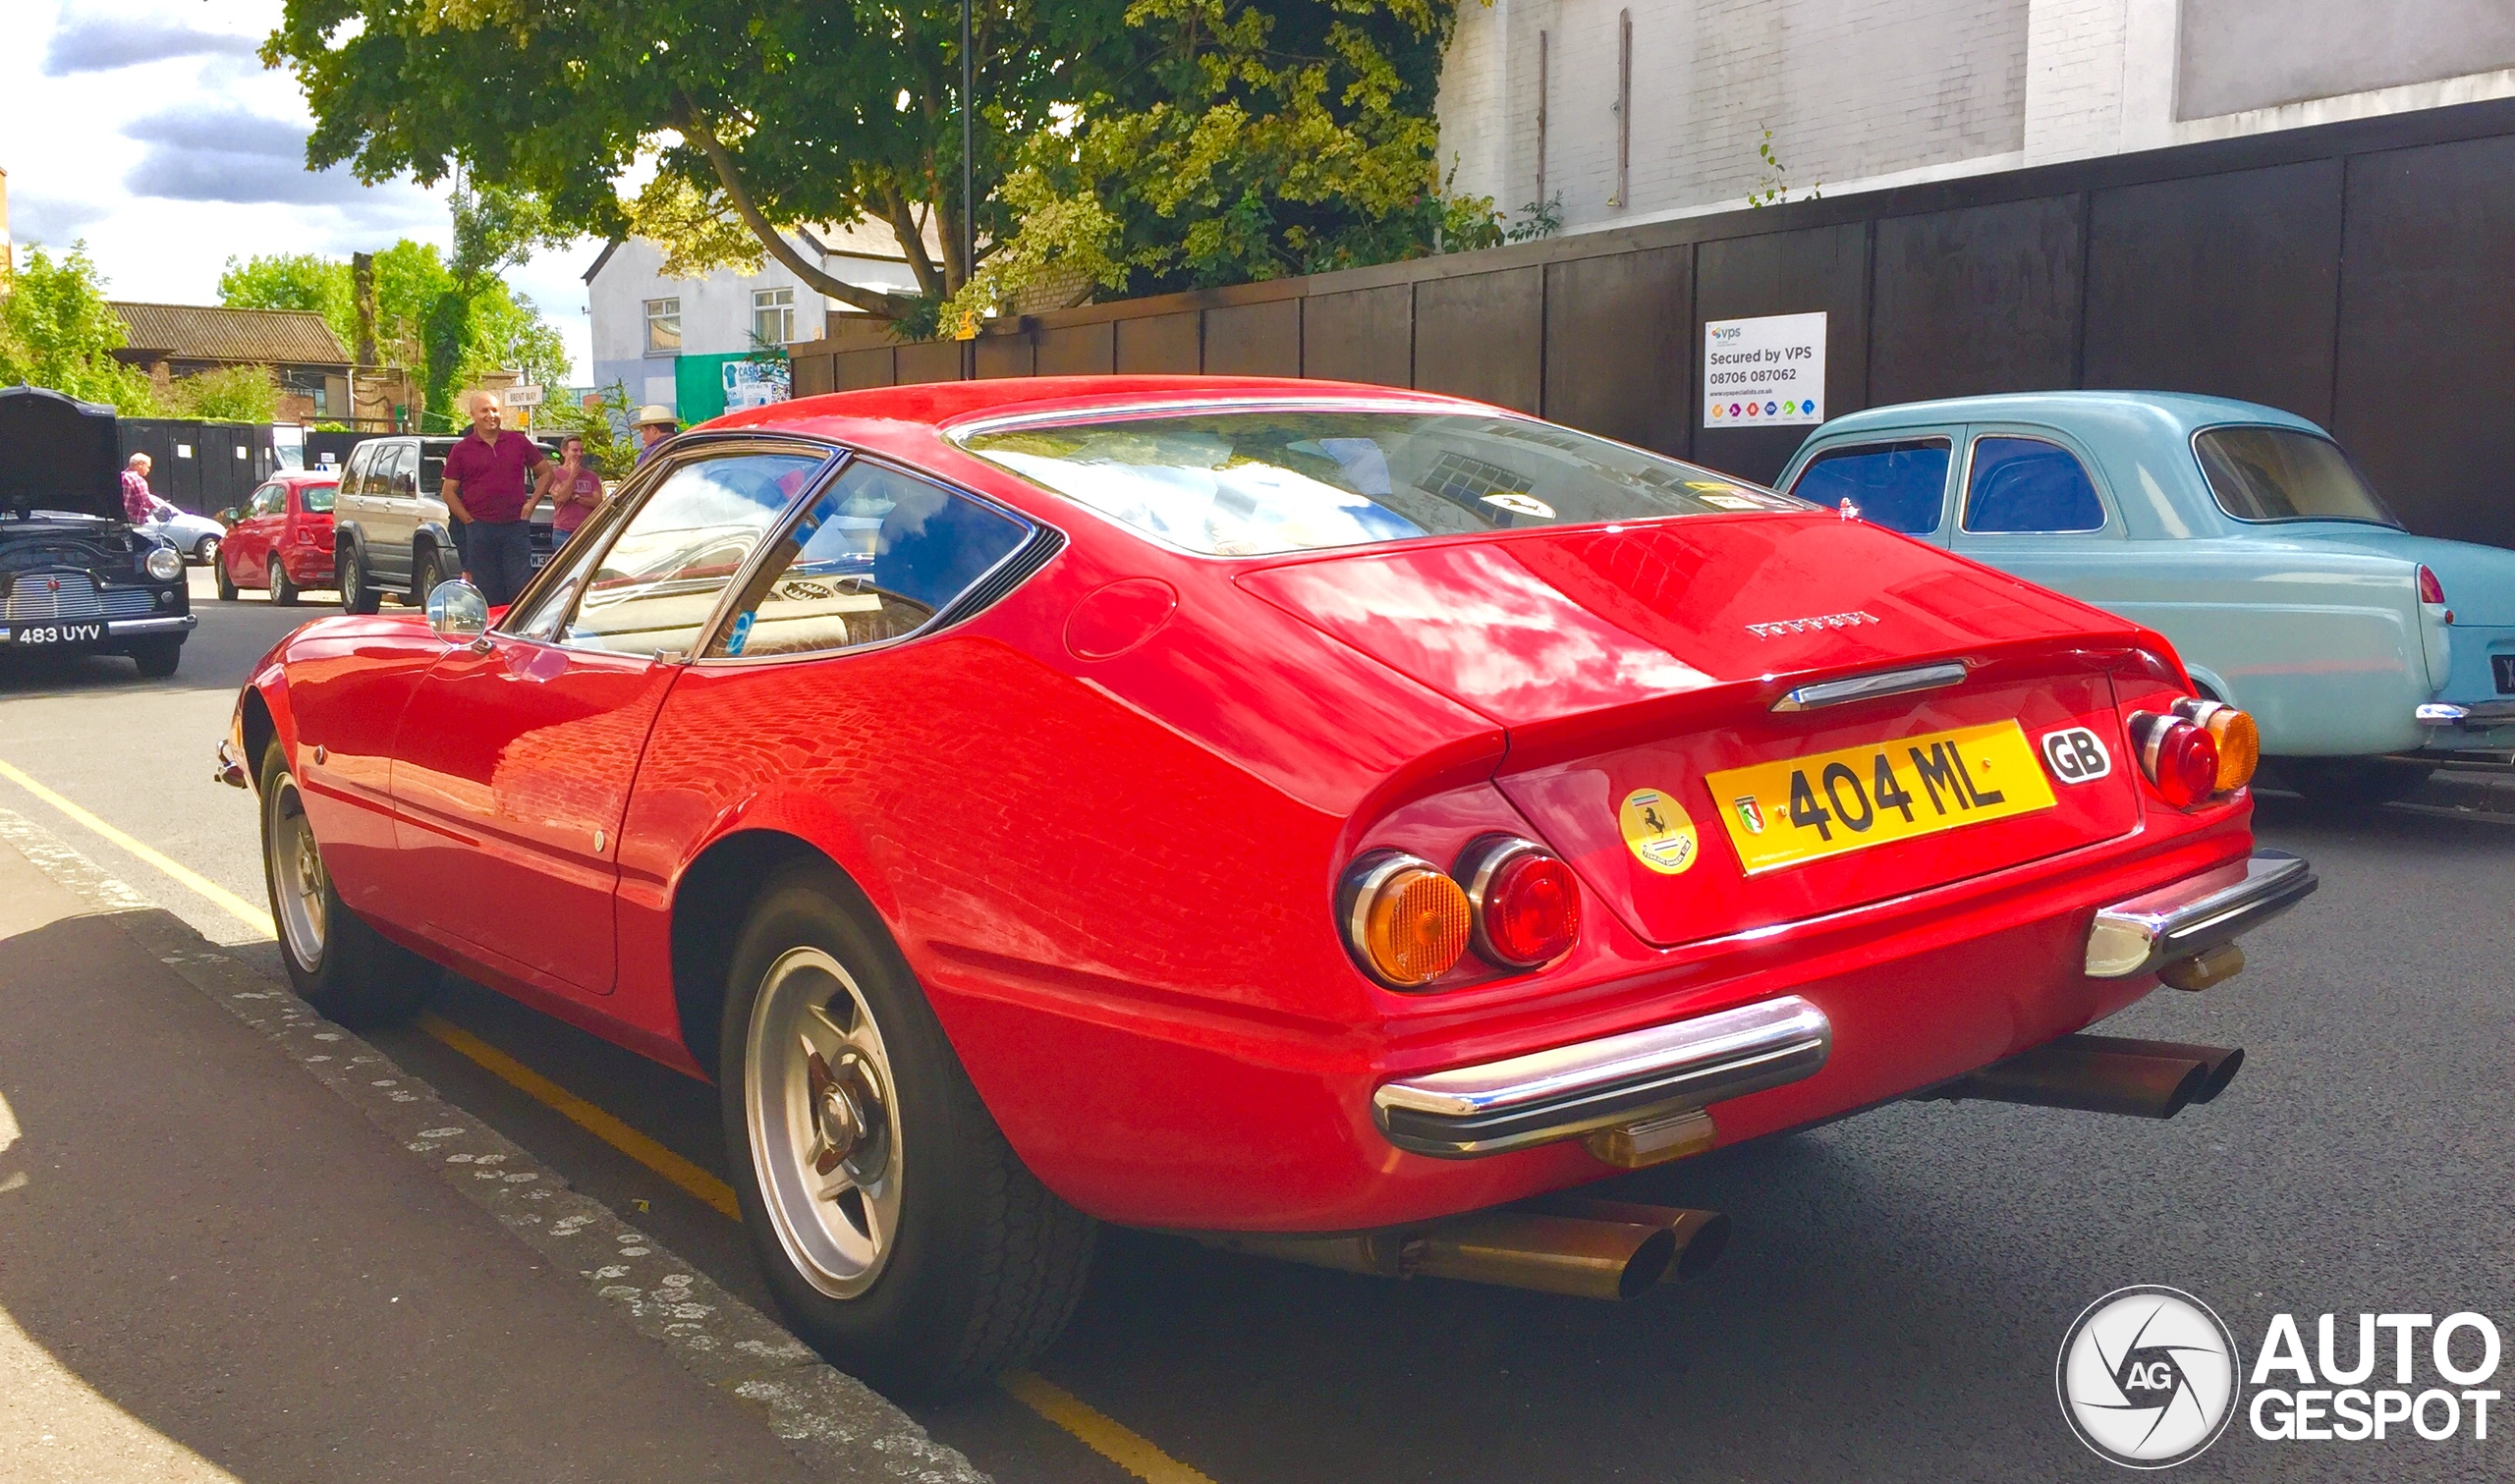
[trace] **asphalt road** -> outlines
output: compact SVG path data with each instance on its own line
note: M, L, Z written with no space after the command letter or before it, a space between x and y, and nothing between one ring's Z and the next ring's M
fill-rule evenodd
M2258 820L2263 840L2311 856L2325 883L2317 899L2247 942L2248 972L2204 996L2162 992L2102 1027L2116 1033L2245 1046L2246 1071L2220 1101L2163 1124L1981 1104L1894 1105L1842 1124L1625 1179L1616 1194L1726 1210L1737 1225L1728 1256L1703 1279L1621 1307L1428 1281L1401 1285L1220 1255L1164 1237L1110 1232L1079 1320L1037 1372L1215 1484L1825 1478L2064 1479L2115 1476L2065 1429L2054 1400L2053 1356L2070 1320L2098 1295L2135 1283L2187 1289L2224 1316L2249 1363L2273 1313L2338 1313L2346 1336L2359 1312L2492 1313L2515 1350L2515 1176L2506 1153L2515 1134L2515 822L2428 805L2334 815L2265 795ZM201 602L203 625L173 681L140 682L126 661L94 660L0 670L0 759L228 892L262 901L252 802L207 777L237 683L273 638L322 609L289 610ZM416 1028L374 1037L392 1056L729 1287L766 1307L739 1232L717 1212ZM437 1014L705 1169L722 1174L711 1091L449 978ZM2396 1427L2387 1442L2269 1443L2235 1428L2179 1476L2211 1479L2479 1479L2515 1475L2515 1448L2492 1419L2491 1441L2426 1442ZM1135 1476L1005 1393L916 1413L998 1479L1113 1483ZM0 803L35 819L221 942L252 938L226 908L3 777Z

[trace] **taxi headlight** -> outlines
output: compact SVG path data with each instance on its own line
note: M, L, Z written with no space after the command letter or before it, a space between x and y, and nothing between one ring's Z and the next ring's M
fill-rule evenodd
M144 559L144 570L152 579L163 582L175 581L183 575L183 560L177 552L165 546L155 546Z

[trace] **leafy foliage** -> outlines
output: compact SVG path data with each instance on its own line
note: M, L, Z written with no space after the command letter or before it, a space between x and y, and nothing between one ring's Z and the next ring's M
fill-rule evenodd
M1024 141L1003 192L1022 225L944 318L1035 302L1041 288L1060 282L1125 295L1230 284L1499 244L1503 229L1489 199L1454 195L1438 170L1433 110L1442 50L1455 17L1455 0L1340 0L1258 4L1249 0L1134 0L1125 17L1141 64Z
M632 411L624 383L617 381L595 393L589 406L567 401L547 402L534 412L534 428L585 438L589 460L598 470L613 478L624 477L635 464L636 445L628 423Z
M214 368L174 379L164 400L168 411L177 416L236 422L266 423L276 420L278 410L278 386L271 368L258 365L239 365Z
M85 401L112 405L128 415L149 415L158 410L147 375L114 358L112 353L128 345L128 329L105 300L105 284L82 243L58 257L30 245L0 302L0 384L26 383L50 388Z

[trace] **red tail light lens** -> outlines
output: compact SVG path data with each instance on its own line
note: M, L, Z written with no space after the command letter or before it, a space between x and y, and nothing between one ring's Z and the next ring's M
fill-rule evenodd
M2439 579L2433 571L2422 564L2417 571L2417 582L2420 601L2424 604L2442 605L2447 601Z
M2178 702L2174 709L2178 716L2206 730L2217 751L2216 791L2223 793L2246 787L2259 768L2260 746L2258 725L2250 715L2223 703L2195 697Z
M1462 857L1456 874L1465 885L1474 915L1474 944L1480 954L1499 966L1530 969L1552 962L1567 953L1578 938L1582 907L1580 886L1569 865L1540 845L1514 837L1494 837L1478 843Z
M2132 717L2131 730L2142 770L2162 799L2174 806L2187 808L2205 800L2218 789L2219 757L2216 742L2206 728L2179 717L2141 713Z

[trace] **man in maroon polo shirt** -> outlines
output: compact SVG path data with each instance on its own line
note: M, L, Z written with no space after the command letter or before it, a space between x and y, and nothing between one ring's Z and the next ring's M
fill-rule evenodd
M530 512L533 473L548 460L545 452L526 434L502 432L500 401L494 393L475 389L463 399L473 426L448 455L442 470L441 492L451 517L462 524L459 542L467 569L490 607L511 604L531 575Z

